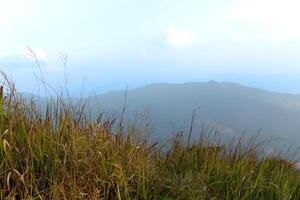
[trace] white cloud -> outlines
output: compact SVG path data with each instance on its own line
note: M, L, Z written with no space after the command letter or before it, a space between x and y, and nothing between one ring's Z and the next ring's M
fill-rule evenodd
M22 51L22 55L23 55L27 58L31 60L37 59L37 60L45 62L48 62L49 60L47 53L42 49L40 48L33 48L35 49L29 48L27 48Z
M49 59L49 57L47 53L44 49L40 48L35 48L25 47L27 48L23 48L22 55L26 58L32 61L33 61L36 59L40 62L42 62L39 64L42 64L44 70L47 70L44 72L49 73L55 73L60 72L65 69L59 58L55 59Z
M171 27L173 28L168 29L166 33L166 40L168 44L174 47L179 47L192 45L193 44L193 40L192 35L190 32L177 29L178 28Z
M245 0L240 3L232 10L230 12L231 19L236 23L235 26L247 26L251 28L251 34L248 34L248 37L252 37L249 39L274 40L285 40L293 38L300 38L300 28L299 24L300 14L300 0Z
M140 52L141 56L146 57L148 57L149 56L149 52L145 49L141 49Z

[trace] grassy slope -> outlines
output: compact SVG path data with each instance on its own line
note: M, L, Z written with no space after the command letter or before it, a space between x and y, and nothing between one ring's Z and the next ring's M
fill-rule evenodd
M81 115L75 114L79 109L59 103L51 106L44 117L40 116L33 105L26 105L11 89L10 94L3 99L0 94L0 192L1 198L16 199L300 199L300 177L293 164L274 156L259 158L259 152L252 140L245 144L237 143L226 146L218 146L216 139L201 137L199 142L188 147L178 138L172 138L170 148L166 151L162 151L159 144L151 144L142 135L140 129L133 127L121 127L114 131L111 127L115 120L103 120L96 124L92 124Z

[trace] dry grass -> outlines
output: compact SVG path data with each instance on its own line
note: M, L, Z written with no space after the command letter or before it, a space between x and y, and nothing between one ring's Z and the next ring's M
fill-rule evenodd
M262 159L253 139L246 143L238 142L233 145L220 145L213 139L202 139L196 144L185 145L181 139L175 137L167 151L161 151L158 144L151 144L147 137L141 136L138 128L120 126L116 131L111 128L115 120L103 120L98 123L93 123L85 119L84 112L77 116L77 110L59 100L49 103L47 111L42 115L38 112L33 103L29 104L16 94L13 84L5 81L5 87L9 89L4 98L2 88L0 92L0 191L1 199L300 199L300 177L293 163L274 156L266 157Z

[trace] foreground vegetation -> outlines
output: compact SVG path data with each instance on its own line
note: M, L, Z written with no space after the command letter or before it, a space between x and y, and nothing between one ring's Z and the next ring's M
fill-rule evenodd
M179 137L174 137L163 151L160 144L150 142L137 127L127 126L127 127L115 120L100 120L96 123L91 122L85 117L80 108L65 104L58 100L48 104L48 108L43 115L38 112L33 103L28 104L17 95L11 83L5 82L8 92L0 92L0 191L1 199L300 199L300 177L293 162L282 159L278 156L272 155L262 157L253 139L246 142L236 142L229 145L220 145L215 137L207 138L203 133L197 143L185 142Z

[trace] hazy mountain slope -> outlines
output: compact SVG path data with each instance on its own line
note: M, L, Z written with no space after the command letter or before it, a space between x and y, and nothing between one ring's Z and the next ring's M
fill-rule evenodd
M172 131L172 123L177 130L182 128L187 130L189 125L193 109L199 106L197 121L198 125L203 122L209 126L217 126L223 134L238 134L246 131L250 134L256 134L260 129L263 136L283 137L293 141L300 140L300 96L296 95L275 93L253 88L247 87L232 83L217 83L212 81L207 83L165 84L156 84L128 91L127 96L127 112L128 116L132 116L135 111L142 112L146 109L149 110L149 117L155 126L157 135L163 137L169 137ZM125 91L117 91L89 98L89 104L95 118L97 107L104 111L110 111L119 114L124 103ZM195 130L194 134L198 134Z

